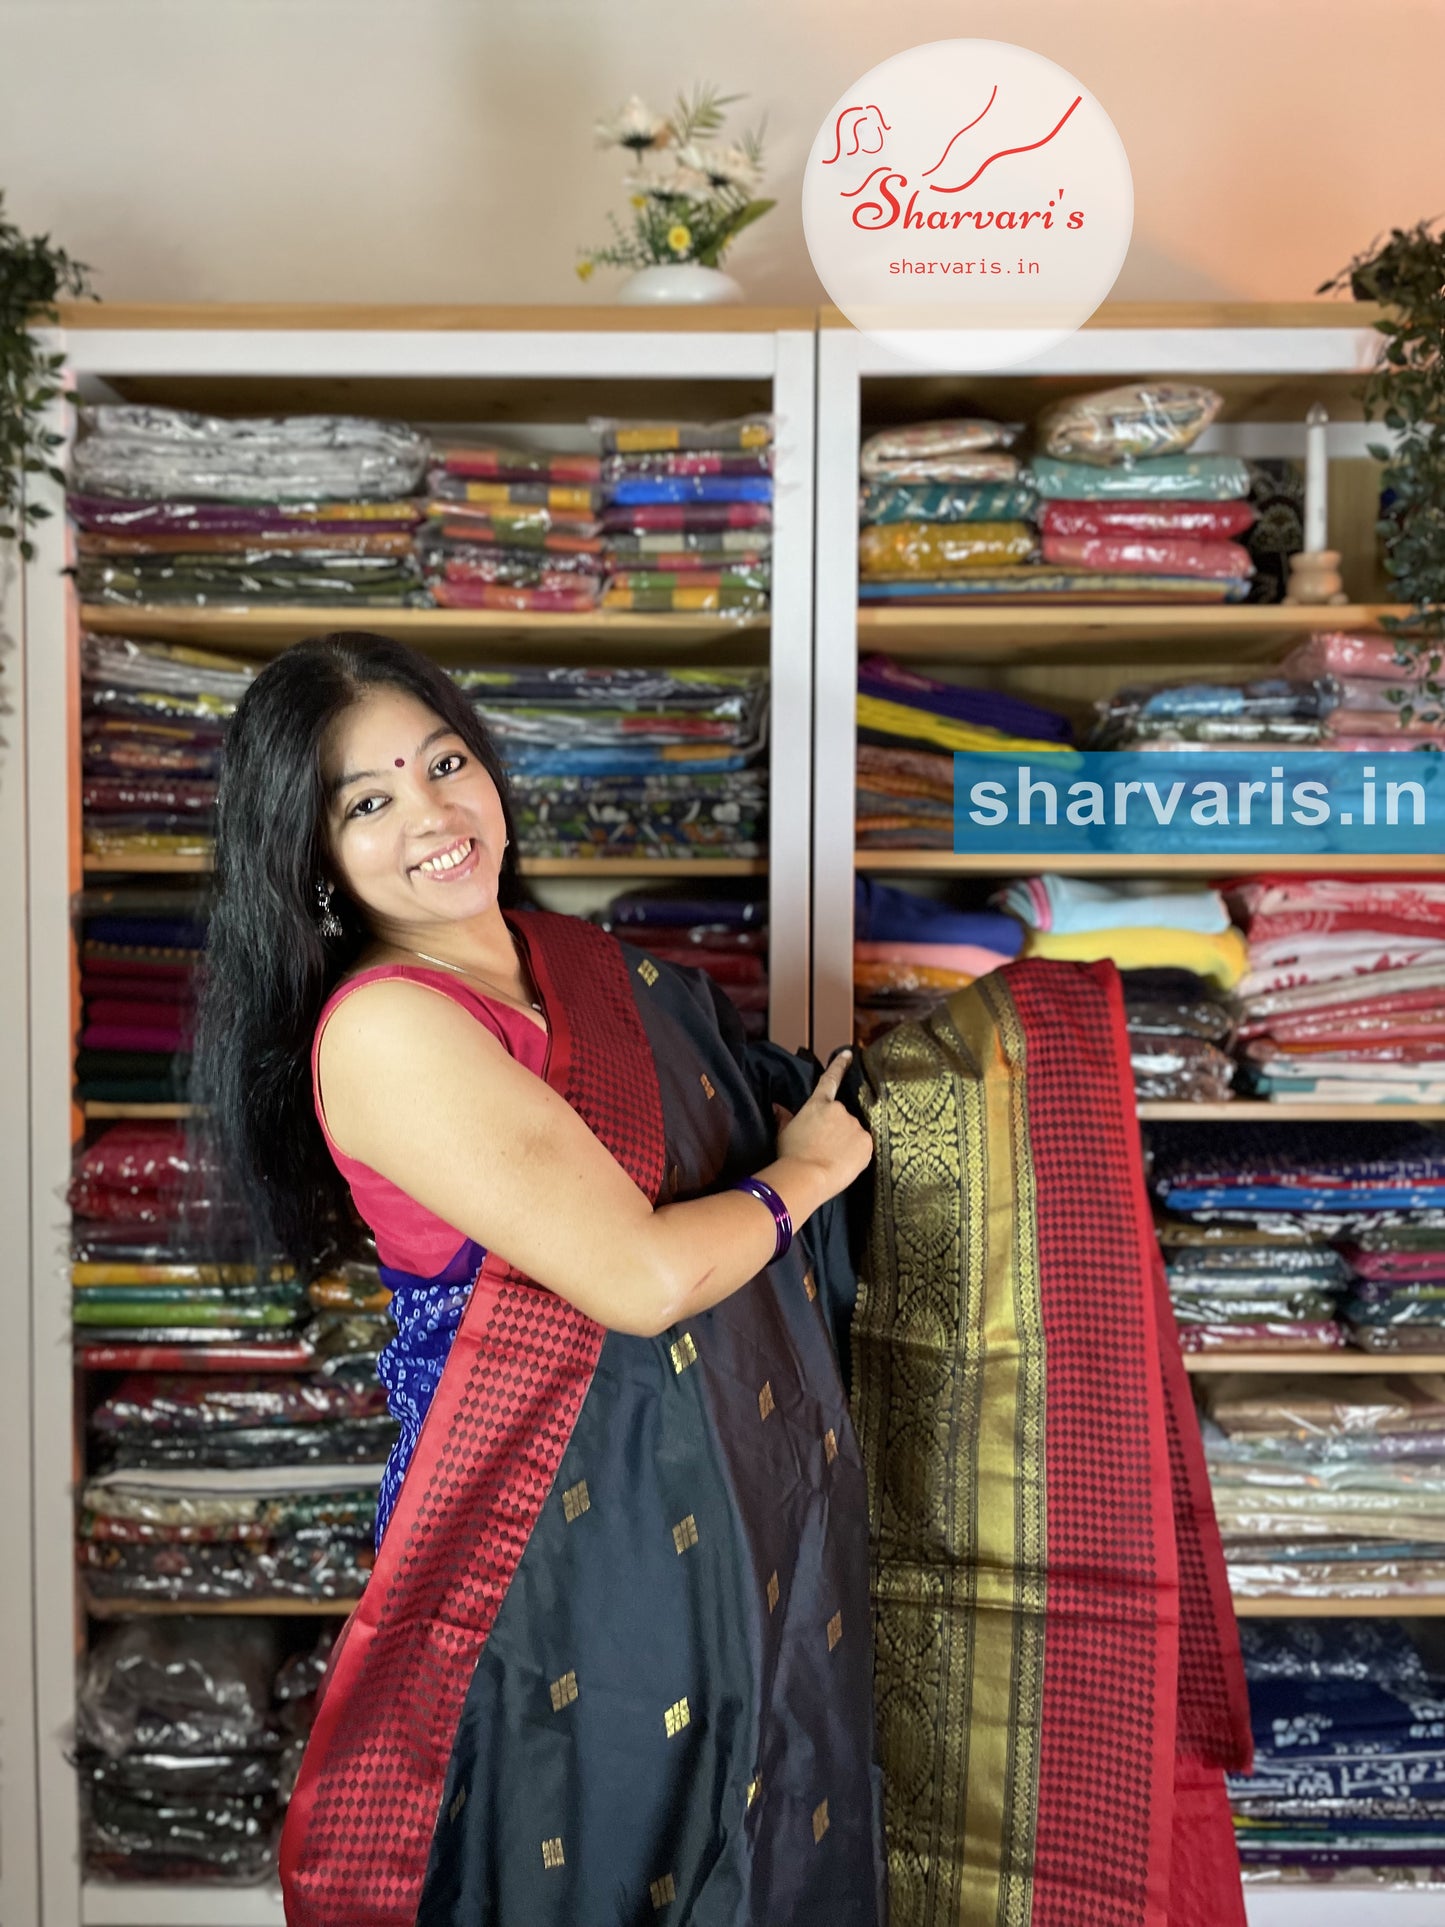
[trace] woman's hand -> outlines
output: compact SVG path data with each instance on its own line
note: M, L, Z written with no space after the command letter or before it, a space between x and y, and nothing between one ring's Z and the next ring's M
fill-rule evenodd
M774 1107L780 1126L777 1143L779 1159L795 1159L818 1168L825 1188L821 1198L830 1198L843 1190L869 1165L873 1149L871 1136L838 1099L838 1092L851 1062L851 1051L842 1051L832 1059L800 1111L794 1115L781 1106Z

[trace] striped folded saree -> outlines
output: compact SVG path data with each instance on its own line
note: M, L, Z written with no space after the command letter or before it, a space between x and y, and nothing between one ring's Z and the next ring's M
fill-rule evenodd
M609 1331L495 1259L484 1259L360 1603L341 1636L284 1830L281 1873L289 1927L584 1927L594 1922L749 1927L768 1918L799 1927L881 1927L881 1791L872 1745L866 1491L829 1326L829 1308L852 1284L845 1242L826 1235L838 1212L817 1214L787 1255L722 1303L653 1339ZM769 1045L747 1046L732 1008L701 971L665 965L580 920L538 912L511 918L550 1022L544 1079L580 1113L648 1197L659 1203L726 1186L772 1156L774 1079L802 1062Z
M1222 1771L1249 1763L1249 1711L1199 1438L1145 1198L1122 1000L1113 966L1029 961L1006 966L875 1041L864 1054L859 1097L876 1142L873 1212L852 1327L852 1406L870 1486L879 1746L885 1775L892 1927L1242 1927L1244 1913Z

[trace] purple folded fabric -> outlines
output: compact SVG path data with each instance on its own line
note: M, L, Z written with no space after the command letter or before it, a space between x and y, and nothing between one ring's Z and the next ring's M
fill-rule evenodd
M1053 711L994 690L962 687L946 684L904 669L884 655L864 657L859 668L859 693L921 709L934 715L1031 739L1067 742L1071 733L1068 718Z
M67 499L67 511L80 528L88 531L139 536L188 533L222 535L274 532L303 534L355 532L368 534L407 533L421 520L421 508L387 520L327 516L324 520L295 513L293 509L231 503L142 501L138 502L71 494Z

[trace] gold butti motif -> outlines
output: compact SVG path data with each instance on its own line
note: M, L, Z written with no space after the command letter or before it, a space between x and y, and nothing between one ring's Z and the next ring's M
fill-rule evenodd
M565 1865L562 1837L555 1837L541 1842L541 1850L544 1869L554 1869Z
M715 1088L705 1072L700 1074L700 1084L707 1098L711 1100L715 1095Z
M767 1603L770 1615L775 1609L780 1596L779 1574L774 1570L767 1581L766 1592Z
M827 1799L825 1798L814 1811L812 1817L812 1824L813 1836L815 1845L819 1843L827 1832L830 1824Z
M770 1382L766 1380L758 1394L758 1406L760 1418L765 1421L771 1414L775 1408L775 1401Z
M1045 1417L1041 1291L1023 1069L1024 1036L1006 991L988 977L918 1021L887 1032L864 1055L863 1107L876 1148L875 1209L854 1318L854 1416L869 1489L879 1751L886 1782L890 1912L897 1927L937 1927L960 1922L1028 1922L1044 1659Z
M843 1631L841 1609L828 1620L826 1631L828 1649L830 1654L841 1640Z
M674 1737L688 1726L691 1717L688 1699L684 1696L667 1708L664 1714L665 1731L668 1738Z
M562 1502L565 1521L570 1524L590 1509L590 1496L587 1483L584 1479L565 1489L562 1495Z
M690 1514L672 1527L672 1536L676 1550L679 1555L698 1544L699 1536L694 1515Z
M569 1671L549 1684L549 1693L553 1710L560 1711L578 1699L578 1689L575 1671Z
M650 959L643 958L637 966L637 973L647 987L651 988L657 981L660 973Z
M812 1268L807 1268L803 1275L803 1282L806 1295L810 1302L816 1301L817 1289L815 1277Z
M673 1342L670 1347L670 1354L674 1372L679 1375L697 1360L698 1355L695 1343L689 1332L684 1332L678 1340Z
M831 1465L839 1454L835 1429L830 1427L825 1432L823 1442L826 1462Z
M649 1892L653 1908L658 1911L676 1899L676 1888L674 1876L668 1873L650 1883Z

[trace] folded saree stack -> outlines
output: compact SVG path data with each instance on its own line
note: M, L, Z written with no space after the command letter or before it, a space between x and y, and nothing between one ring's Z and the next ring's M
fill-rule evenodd
M1401 1884L1407 1886L1445 1886L1445 1681L1430 1669L1405 1627L1393 1621L1360 1620L1245 1622L1240 1628L1255 1745L1254 1773L1228 1782L1239 1853L1246 1881ZM1370 1905L1363 1894L1357 1902L1363 1918Z
M273 1871L282 1797L283 1751L296 1720L285 1694L297 1664L283 1659L278 1627L259 1620L181 1617L138 1621L102 1630L91 1645L78 1691L76 1732L86 1873L104 1879L246 1883L260 1881Z
M1445 1242L1445 1134L1410 1125L1307 1125L1239 1124L1225 1136L1197 1126L1159 1126L1153 1134L1155 1192L1165 1212L1164 1236L1173 1282L1192 1296L1184 1343L1194 1350L1236 1345L1244 1350L1338 1348L1351 1340L1376 1350L1433 1340L1434 1298L1420 1296L1415 1308L1428 1307L1424 1341L1405 1335L1412 1319L1401 1308L1430 1289L1429 1272ZM1363 1262L1384 1272L1380 1294L1361 1299L1363 1253L1377 1254ZM1401 1264L1404 1276L1387 1275Z
M749 1039L766 1035L769 1003L766 901L722 896L686 897L640 892L617 896L593 920L625 942L645 949L652 958L705 971L739 1014Z
M488 444L449 444L438 448L428 479L427 519L420 546L432 598L440 607L550 613L578 613L596 608L606 567L601 530L601 462L596 452Z
M83 835L87 857L205 856L211 850L221 747L228 724L255 671L245 662L187 647L108 636L83 637L81 697Z
M1281 675L1245 683L1178 683L1128 685L1095 703L1096 720L1089 747L1101 750L1266 750L1283 746L1328 748L1327 723L1335 697L1329 678Z
M1070 724L1063 714L1003 692L947 683L905 668L886 655L874 654L860 662L857 707L856 847L952 850L954 835L954 751L1057 748L1070 741Z
M601 531L605 581L601 606L615 611L752 615L766 611L770 598L773 501L773 423L765 414L712 424L677 421L645 422L597 418L590 424L601 448Z
M90 1468L79 1495L76 1551L86 1593L94 1602L152 1600L179 1603L277 1597L330 1599L354 1597L368 1570L377 1481L394 1432L375 1384L340 1356L348 1348L327 1331L348 1313L312 1308L343 1292L347 1305L386 1305L374 1272L303 1286L290 1267L256 1261L244 1219L217 1196L203 1154L179 1125L131 1121L107 1128L78 1156L73 1184L72 1307L79 1363L128 1373L92 1414ZM296 1375L320 1363L314 1378Z
M1233 1024L1228 994L1244 968L1244 950L1221 896L1210 887L1149 879L1106 882L1047 874L1014 879L995 898L998 907L1017 917L1027 931L1024 953L1073 963L1108 958L1121 970L1136 1095L1141 1099L1216 1102L1229 1097L1234 1067L1226 1047Z
M860 599L866 603L944 602L1001 593L1038 552L1032 519L1037 501L1013 446L1022 431L1018 426L975 417L926 422L879 431L865 440L860 454L859 535Z
M767 681L762 672L740 669L579 668L520 666L456 670L453 676L477 707L508 770L520 848L530 857L756 857L765 853L767 833Z
M1205 1443L1213 1499L1236 1597L1289 1595L1325 1600L1397 1598L1406 1613L1411 1599L1445 1597L1445 1380L1438 1376L1264 1378L1253 1375L1209 1380L1204 1395Z
M163 882L86 888L78 900L82 1016L76 1061L76 1092L78 1099L117 1103L175 1102L186 1095L195 1007L205 956L207 903L196 891Z
M1149 382L1069 398L1047 409L1037 423L1030 475L1041 504L1038 511L1040 585L1056 582L1062 599L1084 602L1232 602L1246 599L1255 564L1238 539L1255 521L1247 465L1236 458L1192 452L1199 437L1217 416L1223 399L1211 389L1185 383Z
M942 901L860 876L855 883L854 1032L864 1044L901 1022L920 1019L951 994L1015 958L1022 948L1023 930L1016 918L993 910L962 910Z
M359 608L410 606L427 600L414 549L421 510L413 498L427 466L426 436L403 424L340 416L232 420L155 407L110 404L81 407L68 508L77 526L77 583L82 602L128 605L349 604Z
M1445 1103L1445 884L1419 876L1340 877L1265 874L1232 884L1227 894L1249 945L1249 970L1237 988L1240 1000L1239 1053L1250 1093L1277 1103Z
M1396 639L1377 632L1359 632L1321 632L1300 643L1281 666L1284 673L1297 679L1318 678L1329 687L1333 702L1325 724L1327 746L1371 755L1399 749L1445 748L1445 703L1439 695L1443 655L1439 641Z

